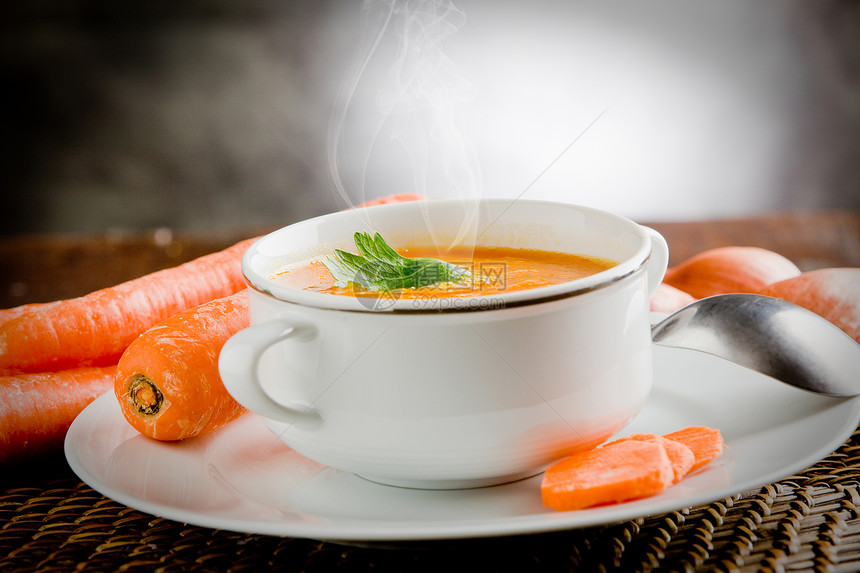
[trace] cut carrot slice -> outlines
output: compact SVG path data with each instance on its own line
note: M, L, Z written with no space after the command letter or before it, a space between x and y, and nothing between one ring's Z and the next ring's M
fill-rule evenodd
M686 445L680 442L660 437L661 441L666 449L668 456L673 467L674 475L673 483L677 483L687 475L692 470L695 465L696 460L695 455L691 449Z
M720 455L723 451L724 444L720 430L702 426L694 426L682 429L663 436L665 438L686 445L693 453L695 457L695 462L690 471L693 471L705 465Z
M623 440L599 448L578 453L554 464L546 470L541 486L542 499L545 506L558 510L572 510L625 501L654 495L671 485L674 479L674 472L665 447L658 441Z
M689 473L695 464L696 460L694 453L688 446L678 441L668 439L664 437L654 434L638 433L613 441L606 446L628 440L645 441L656 441L664 446L667 454L672 465L674 475L673 484L678 482Z

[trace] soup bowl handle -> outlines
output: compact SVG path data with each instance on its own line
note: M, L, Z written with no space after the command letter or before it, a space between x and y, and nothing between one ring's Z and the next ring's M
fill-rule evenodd
M647 268L648 282L648 290L649 298L654 295L656 291L663 279L668 266L669 256L669 252L668 245L664 237L657 231L648 227L644 227L651 240L651 253Z
M224 386L234 399L249 410L268 418L305 427L315 425L321 422L321 415L309 404L303 403L299 400L292 400L293 406L288 406L275 400L263 389L258 373L260 360L264 352L275 344L293 338L305 341L316 336L318 330L312 325L287 319L277 319L256 324L242 330L235 334L224 344L219 356L219 370Z

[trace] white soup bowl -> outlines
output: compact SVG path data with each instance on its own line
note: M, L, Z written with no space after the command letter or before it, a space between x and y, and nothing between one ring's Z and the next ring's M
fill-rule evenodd
M455 488L491 485L534 475L559 458L603 442L627 424L645 404L652 384L649 298L662 279L669 258L666 243L657 232L614 214L571 204L486 199L473 201L435 200L383 205L329 214L282 228L258 240L245 254L242 265L249 286L251 326L232 337L222 349L219 368L226 388L237 401L262 416L277 437L298 452L318 462L386 484L423 488ZM366 299L293 289L271 278L286 265L321 257L337 248L354 252L355 231L379 232L394 246L461 243L548 250L612 259L618 265L591 276L556 285L515 292L501 290L472 298Z

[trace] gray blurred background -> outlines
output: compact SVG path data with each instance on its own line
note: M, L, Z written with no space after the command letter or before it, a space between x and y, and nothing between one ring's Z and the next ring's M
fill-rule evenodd
M5 3L0 8L2 80L2 234L9 235L48 232L94 233L162 228L196 232L277 226L391 193L418 192L433 196L492 196L538 198L585 203L641 220L661 221L744 216L773 210L860 209L860 3L855 1L741 0L642 1L638 0L439 1L253 0L245 2L111 2L85 1Z

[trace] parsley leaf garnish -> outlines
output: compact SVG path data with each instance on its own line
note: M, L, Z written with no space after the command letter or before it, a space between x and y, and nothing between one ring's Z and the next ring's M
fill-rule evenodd
M368 232L355 232L354 239L359 255L336 249L334 254L325 258L322 262L335 278L337 286L344 287L351 283L370 291L387 291L411 288L419 288L438 284L464 282L471 279L470 273L462 267L441 260L429 258L408 258L403 256L387 244L378 232L372 238Z

